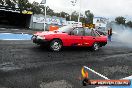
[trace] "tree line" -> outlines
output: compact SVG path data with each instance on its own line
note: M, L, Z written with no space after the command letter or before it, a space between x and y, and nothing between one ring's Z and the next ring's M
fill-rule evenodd
M27 0L0 0L0 5L7 6L7 7L16 8L16 5L20 10L21 13L23 10L29 10L33 12L33 14L44 14L45 11L44 10L45 6L40 4L39 3L34 1L35 2L31 3ZM61 17L66 18L67 21L73 20L71 21L77 21L78 19L79 13L76 11L72 12L72 14L69 14L63 11L58 13L53 11L48 5L46 8L47 11L46 12L47 15ZM86 10L85 13L85 15L81 14L80 20L82 23L91 24L93 23L94 14L89 10ZM116 23L125 25L126 26L132 27L132 21L130 21L126 22L126 18L125 18L121 16L115 18Z
M16 8L16 4L20 10L21 13L23 10L29 10L33 12L33 14L44 14L45 12L44 10L45 6L40 4L39 3L34 1L35 2L31 3L27 0L0 0L0 5L7 6L12 8ZM67 21L73 20L71 21L77 21L78 19L79 13L76 11L72 12L72 14L69 14L63 11L58 13L53 10L48 6L46 6L46 13L47 15L61 17L66 18ZM91 23L91 24L93 23L93 19L94 15L93 14L90 10L86 10L85 13L85 15L82 15L81 13L80 21L83 23Z
M126 18L125 17L119 16L120 17L116 17L115 20L117 24L121 24L132 28L132 21L126 21Z

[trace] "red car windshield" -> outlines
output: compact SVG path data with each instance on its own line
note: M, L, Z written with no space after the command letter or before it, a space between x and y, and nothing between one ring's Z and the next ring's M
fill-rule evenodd
M66 33L70 33L73 28L74 27L68 26L64 26L60 28L56 31Z

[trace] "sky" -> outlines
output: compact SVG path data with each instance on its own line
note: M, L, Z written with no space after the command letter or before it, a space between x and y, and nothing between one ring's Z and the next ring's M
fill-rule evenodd
M68 13L71 14L71 12L75 11L79 11L77 12L82 11L80 12L84 14L85 9L86 10L90 10L96 17L100 16L98 17L106 17L111 18L119 16L127 17L125 18L130 19L132 18L132 9L131 11L132 5L132 0L77 0L77 2L75 6L72 6L71 1L73 0L47 0L46 3L46 5L50 7L50 8L54 10L54 12L59 12L63 11ZM43 0L36 0L35 1L40 3ZM34 0L30 0L28 1L33 2ZM81 6L81 10L80 8Z

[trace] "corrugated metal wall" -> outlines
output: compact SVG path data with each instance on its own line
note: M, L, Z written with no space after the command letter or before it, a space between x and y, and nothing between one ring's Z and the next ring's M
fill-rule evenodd
M44 23L41 23L33 22L33 17L39 17L37 18L43 17L44 19L44 15L40 14L35 14L33 15L32 15L30 23L30 29L35 30L43 30L44 28ZM48 30L50 25L54 25L59 27L63 25L51 24L46 24L46 30ZM65 18L53 17L47 15L46 17L49 18L62 19L65 21L67 20Z

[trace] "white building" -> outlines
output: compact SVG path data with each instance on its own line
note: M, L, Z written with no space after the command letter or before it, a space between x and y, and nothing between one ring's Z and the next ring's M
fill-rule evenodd
M94 25L95 23L95 28L98 29L98 28L105 29L107 25L107 24L109 21L109 19L102 17L94 17L93 22Z

